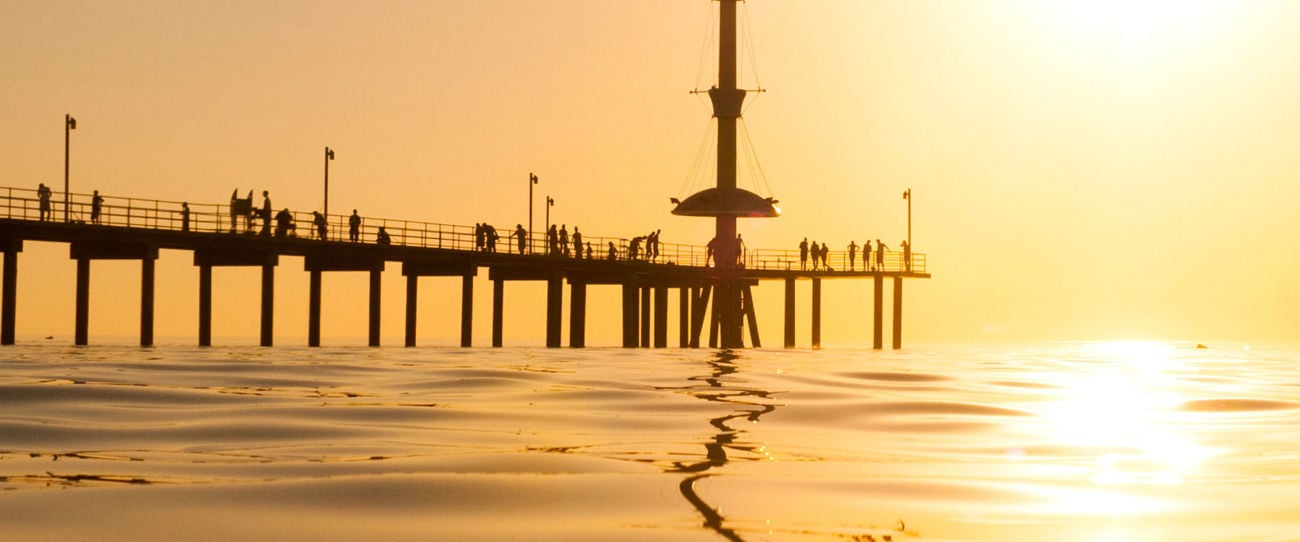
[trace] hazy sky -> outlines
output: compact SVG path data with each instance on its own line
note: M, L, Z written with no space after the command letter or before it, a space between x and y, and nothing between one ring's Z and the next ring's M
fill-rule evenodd
M966 1L753 0L744 7L754 63L744 62L744 85L768 90L747 102L745 124L783 218L740 222L749 247L794 248L804 236L840 248L878 237L894 248L906 234L905 188L914 190L914 250L928 254L933 280L907 282L906 341L1127 338L1262 341L1300 341L1300 256L1293 245L1300 227L1300 4L1293 2ZM635 0L118 2L0 0L0 186L34 188L39 181L62 189L63 114L79 119L72 140L72 189L143 198L223 203L233 188L269 190L276 205L308 210L321 206L322 147L332 146L330 211L458 224L486 221L506 227L527 220L527 175L539 174L537 201L554 196L553 219L598 235L631 237L662 227L665 242L705 243L712 232L709 220L671 216L668 197L689 195L691 164L710 126L708 101L688 93L713 83L709 1ZM20 260L19 336L72 335L72 265L65 246L29 243ZM94 265L91 336L133 335L138 327L138 264L113 262ZM159 264L158 335L194 337L197 274L187 253L165 252ZM827 282L823 343L845 345L869 341L869 282ZM256 335L257 274L222 268L218 271L216 335ZM364 337L364 275L326 275L325 336ZM306 336L306 279L299 260L284 259L277 273L277 338ZM454 338L459 291L452 281L422 283L421 336ZM507 337L536 342L543 334L542 312L510 301L540 296L541 284L509 286ZM391 264L385 278L384 335L401 336L401 266ZM780 342L780 285L758 292L766 343ZM475 340L487 343L490 288L481 283ZM617 331L596 317L593 343L618 344ZM592 292L597 306L616 308L617 291ZM801 342L806 342L807 284L801 286Z

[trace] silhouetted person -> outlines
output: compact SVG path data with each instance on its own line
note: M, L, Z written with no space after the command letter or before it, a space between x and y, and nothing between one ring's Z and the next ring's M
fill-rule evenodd
M271 203L269 199L269 191L264 190L262 193L264 199L261 212L262 228L261 234L269 236L271 232L271 224L272 210Z
M526 253L528 233L522 226L522 224L518 224L513 236L517 237L517 244L520 255Z
M634 261L638 259L640 252L641 243L643 238L639 236L633 238L630 242L628 252L628 259Z
M812 262L812 267L814 271L818 270L820 267L819 260L820 260L818 252L819 248L819 244L814 240L811 245L810 249L810 253Z
M647 249L648 255L651 261L656 261L660 253L660 237L661 229L659 229L648 236L648 244Z
M877 269L883 271L884 269L885 253L889 248L878 239L876 241L876 263Z
M318 239L323 241L327 239L327 223L324 215L317 211L312 211L313 219L313 225L316 231Z
M182 208L181 215L182 221L181 232L190 232L190 209L187 202L182 202Z
M486 242L485 233L485 229L481 223L475 223L474 228L475 250L480 251L484 251Z
M743 240L739 232L736 237L736 267L745 267L745 256L746 248Z
M45 221L52 218L52 211L51 202L52 192L50 188L42 183L40 183L37 192L39 203L39 221Z
M547 235L547 254L550 255L558 252L559 238L557 225L552 224L549 229Z
M593 258L593 250L592 246L590 242L586 242L586 258L590 260L591 259Z
M354 242L358 242L360 239L360 229L362 222L362 220L355 208L349 218L349 241Z
M387 246L391 245L391 239L388 233L386 232L385 227L381 226L377 229L376 239L376 243L380 246Z
M706 248L706 260L705 267L710 267L710 262L714 260L717 252L718 241L716 237L714 237L707 243Z
M566 257L570 256L569 236L566 227L562 224L559 230L558 239L561 254Z
M827 243L823 242L820 247L819 254L821 261L823 269L824 268L828 271L834 271L829 265L828 260L829 249Z
M911 248L907 241L903 240L900 244L902 249L905 268L907 272L911 272Z
M290 230L295 230L294 218L287 208L285 208L275 214L275 237L285 237ZM269 224L269 220L266 222Z
M857 248L856 242L851 240L850 244L848 246L848 258L850 263L850 267L849 271L855 271L855 259Z
M809 250L808 239L805 237L799 245L800 258L801 270L806 269L806 264L808 256Z
M99 224L104 198L99 194L98 190L93 190L92 201L91 222L94 224Z
M572 244L574 248L575 257L579 259L583 258L583 246L582 237L576 224L574 230L572 237Z
M618 250L615 244L611 240L608 244L607 256L607 260L613 261L618 259Z
M497 233L497 229L486 222L484 222L484 237L487 243L487 252L497 252L497 239L500 239L500 235Z
M864 242L862 249L862 257L864 264L864 271L870 271L874 268L871 265L871 257L872 251L871 240L869 239Z

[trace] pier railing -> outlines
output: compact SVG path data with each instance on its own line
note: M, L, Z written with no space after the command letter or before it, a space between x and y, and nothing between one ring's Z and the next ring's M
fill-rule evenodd
M98 216L94 216L93 194L71 193L65 208L63 193L54 193L49 202L48 221L63 222L65 214L69 223L157 230L221 234L259 234L265 226L257 205L248 217L231 215L231 204L220 204L131 198L103 195ZM475 226L455 225L377 217L362 217L358 242L374 243L381 227L390 237L393 245L466 251L488 251L511 254L519 254L518 238L508 229L496 230L497 239L480 247ZM745 251L742 260L746 268L766 270L869 271L926 273L926 254L886 250L882 256L873 250L867 263L859 250L851 260L847 250L828 251L825 266L810 254L806 261L801 261L799 250L756 249ZM706 246L675 243L658 243L656 251L648 248L643 237L633 258L633 239L582 235L582 258L587 258L587 244L593 259L635 260L655 264L701 267L715 265ZM42 221L38 190L0 186L0 217L13 220ZM321 237L312 212L289 211L294 226L286 234L298 238L317 239ZM325 217L325 240L332 242L349 242L349 215L333 214ZM545 231L533 231L525 244L530 254L554 257L566 257L564 249L551 253ZM187 225L184 208L187 204L190 211ZM271 218L270 232L275 230L275 219ZM580 257L570 252L567 257Z

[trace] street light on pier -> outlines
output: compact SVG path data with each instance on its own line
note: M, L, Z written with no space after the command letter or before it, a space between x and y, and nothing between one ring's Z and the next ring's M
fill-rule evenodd
M534 252L532 244L533 209L533 186L539 183L539 178L534 174L530 172L529 177L529 224L527 233L528 237L527 246L529 253Z
M69 209L70 203L69 180L70 146L70 131L76 129L76 119L65 113L65 166L64 203L64 219L65 223L70 221Z
M327 146L326 145L324 155L324 197L323 214L328 222L328 211L329 177L329 164L335 157L334 151Z
M912 204L911 193L911 189L907 188L902 195L903 199L907 201L907 242L909 247L912 247L911 228L911 210Z
M554 206L555 201L552 197L548 196L546 198L546 210L545 215L547 244L547 254L550 254L550 226L551 228L549 216L550 208Z

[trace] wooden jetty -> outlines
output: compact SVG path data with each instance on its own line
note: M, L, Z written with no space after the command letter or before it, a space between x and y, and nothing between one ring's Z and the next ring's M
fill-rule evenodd
M678 331L680 347L718 346L721 323L716 292L718 283L736 284L750 346L761 346L751 287L765 280L785 281L784 346L795 347L795 285L797 280L811 280L812 347L820 346L820 296L822 279L874 280L873 346L883 348L883 282L893 280L892 347L901 348L903 279L928 277L925 254L886 252L878 268L864 271L860 262L851 270L846 252L832 251L827 262L834 271L810 264L801 269L798 250L749 250L732 267L714 267L706 246L663 243L652 260L643 250L633 259L628 239L584 236L594 249L592 258L547 254L548 244L540 232L527 238L521 254L517 240L503 235L493 251L478 248L474 227L369 217L363 217L359 242L348 241L348 215L328 215L324 240L310 227L312 213L292 212L296 230L282 237L261 234L260 222L250 228L241 217L232 217L228 204L189 203L187 212L180 202L103 196L97 224L91 222L92 195L70 193L67 206L55 196L46 220L42 220L37 190L0 187L0 245L4 252L0 316L0 344L13 345L18 293L18 257L26 241L67 243L76 266L75 345L88 344L91 262L98 260L139 260L141 264L140 345L153 345L155 262L161 249L190 251L199 270L198 345L212 345L213 267L246 266L261 267L260 345L271 346L275 273L281 256L301 256L310 279L308 345L320 345L321 276L324 272L369 272L369 345L380 345L380 276L389 263L398 262L406 279L405 345L414 347L419 276L462 277L461 346L471 346L474 278L485 267L492 284L492 347L503 346L504 284L509 281L546 281L547 287L546 346L562 347L563 287L568 283L570 310L568 346L586 346L587 287L610 284L622 288L622 346L627 347L667 347L669 291L676 289L679 297ZM374 242L381 227L392 239L384 247Z

